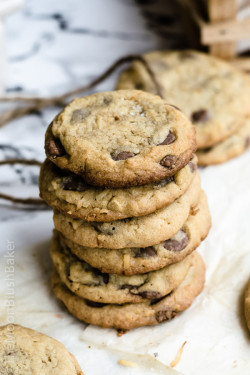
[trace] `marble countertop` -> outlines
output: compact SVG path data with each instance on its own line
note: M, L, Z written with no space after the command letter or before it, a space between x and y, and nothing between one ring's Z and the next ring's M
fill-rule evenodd
M96 375L139 374L135 369L118 367L114 365L120 357L115 354L122 341L126 351L133 340L133 352L147 342L153 353L151 338L157 348L162 367L158 367L151 361L145 374L157 373L194 375L199 374L209 375L219 368L222 375L249 375L249 341L244 324L238 318L235 299L242 290L248 272L245 257L248 251L249 211L250 203L249 190L250 174L249 170L250 152L222 166L207 168L201 171L203 185L208 195L213 221L213 228L208 238L200 248L207 265L207 288L198 303L173 323L130 333L118 341L110 330L105 331L100 342L100 330L90 326L86 329L66 312L57 314L65 318L60 321L48 309L60 309L44 285L44 274L49 280L48 255L48 245L53 227L51 210L34 210L0 201L0 278L4 277L5 256L9 242L13 243L16 253L18 273L17 286L30 283L20 296L20 289L16 290L17 302L29 302L29 313L24 305L16 305L16 314L22 323L49 334L54 326L53 335L67 345L77 357L86 374ZM8 94L51 96L85 84L97 76L119 57L132 53L140 53L155 49L185 47L185 38L181 27L175 2L162 0L94 0L90 1L70 0L53 1L49 0L26 0L22 10L9 17L6 23L6 31L8 58L8 72L6 90ZM0 160L11 158L34 158L42 161L45 157L43 145L45 130L59 108L48 108L12 122L0 129ZM22 197L38 196L38 167L1 166L0 181L1 192ZM186 338L188 340L183 359L177 371L166 367L175 356L180 346ZM222 312L218 317L216 308L207 309L206 303L214 292L218 294L213 302L222 300ZM6 323L6 309L3 288L0 284L0 324ZM97 87L96 91L110 90L114 88L117 73ZM200 340L201 328L194 333L197 323L203 329L216 326L216 334L206 336L206 340ZM80 336L81 329L85 336L76 344L73 338ZM183 336L179 324L182 320L187 336ZM34 260L37 252L41 258L41 267ZM113 350L102 349L105 339ZM202 316L193 318L198 305ZM233 288L225 282L231 276ZM242 280L238 284L237 267ZM39 324L32 320L32 316L39 318ZM145 336L138 338L136 333L143 332ZM220 329L225 321L225 330ZM238 329L238 338L233 329ZM192 355L192 350L196 357L194 362ZM0 110L7 107L0 104ZM151 364L157 370L151 371ZM236 260L236 250L240 256ZM179 334L169 334L179 330ZM232 262L238 266L232 268ZM201 353L197 359L197 350Z

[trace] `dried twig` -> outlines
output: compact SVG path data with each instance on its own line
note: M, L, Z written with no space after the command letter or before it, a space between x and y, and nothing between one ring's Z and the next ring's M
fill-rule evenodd
M6 111L1 114L0 123L0 127L13 120L36 111L46 107L53 106L62 106L66 105L68 99L73 96L83 93L93 88L100 83L110 76L117 68L125 63L136 61L140 61L145 67L155 85L158 95L162 96L161 88L157 80L155 75L150 66L143 56L139 55L129 55L119 59L114 63L103 73L98 77L88 84L75 89L69 91L59 96L55 96L50 98L28 97L0 97L0 101L5 102L12 102L33 103L29 106L21 107Z
M15 197L11 195L0 193L0 199L3 199L9 201L13 203L28 205L36 206L40 206L40 208L49 208L49 207L46 203L46 202L39 198L21 198ZM9 160L0 161L0 166L5 165L23 164L24 165L35 165L40 167L42 163L40 161L32 159L7 159Z

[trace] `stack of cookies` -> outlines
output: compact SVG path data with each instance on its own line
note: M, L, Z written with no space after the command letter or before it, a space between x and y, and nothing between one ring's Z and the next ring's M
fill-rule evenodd
M158 83L161 87L162 95L168 102L177 106L186 114L196 127L198 164L204 166L224 162L243 153L250 145L250 81L248 76L231 65L215 57L194 51L169 52L161 51L147 53L144 57L153 72ZM117 84L117 89L139 89L156 94L156 88L144 65L136 60L132 66L121 74Z
M126 330L145 325L153 325L172 318L178 313L190 306L196 296L201 292L204 283L205 267L201 258L195 250L208 233L210 226L210 216L205 193L201 191L200 178L194 153L196 147L194 127L182 112L158 97L142 91L125 90L97 94L74 100L57 116L47 130L45 146L47 158L41 169L40 180L41 197L54 208L54 219L55 229L50 249L54 267L52 282L54 293L74 316L85 322L101 326Z

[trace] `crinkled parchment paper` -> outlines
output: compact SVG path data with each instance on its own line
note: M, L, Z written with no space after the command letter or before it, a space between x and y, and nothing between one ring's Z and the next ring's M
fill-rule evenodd
M154 327L136 329L118 337L116 331L86 325L73 318L53 296L49 284L51 265L48 253L48 245L53 225L51 212L27 212L20 218L13 213L13 219L1 223L0 298L0 323L5 324L8 318L7 305L8 298L6 277L7 253L7 240L13 241L15 248L15 322L39 330L63 342L77 358L86 375L149 374L162 374L209 375L213 374L228 375L250 375L250 337L245 324L243 312L243 292L250 275L250 152L223 165L209 167L201 170L202 184L208 195L213 224L210 234L199 250L205 261L207 268L205 289L190 308L173 320ZM178 362L179 356L179 362L174 368L170 366ZM119 359L126 365L118 364ZM182 356L180 350L183 345Z

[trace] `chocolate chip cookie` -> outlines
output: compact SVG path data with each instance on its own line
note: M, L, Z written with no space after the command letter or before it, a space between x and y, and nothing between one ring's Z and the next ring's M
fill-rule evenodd
M187 164L196 148L195 135L195 130L193 126L183 113L160 98L149 93L133 90L123 90L111 92L99 93L73 100L53 121L46 132L45 147L47 157L60 168L69 170L83 177L85 181L91 185L113 188L143 185L162 180L174 174Z
M157 300L150 301L139 303L129 303L121 305L115 304L107 304L99 303L84 299L72 293L61 281L57 273L54 271L52 277L52 288L57 298L62 301L72 315L85 322L103 327L109 327L126 330L142 326L151 325L155 325L167 320L174 318L178 313L188 308L192 303L194 299L203 289L205 274L205 266L200 256L194 252L193 264L184 280L176 289L166 296Z
M195 208L191 210L188 218L181 229L169 239L156 245L143 248L128 248L116 250L114 249L105 249L85 247L79 245L60 235L59 241L62 247L67 246L79 258L96 268L98 268L104 273L112 273L128 275L128 276L157 270L166 266L180 261L197 248L207 235L211 225L211 220L206 195L202 191L199 204Z
M0 374L17 375L83 375L83 374L74 356L66 350L63 344L48 336L33 330L17 325L10 324L5 326L0 327Z
M188 164L174 175L154 184L120 189L108 189L93 187L85 183L81 177L75 174L60 169L47 159L41 167L40 178L40 192L41 196L48 204L62 213L88 221L97 221L108 222L125 218L147 215L171 203L185 193L193 180L197 166L197 159L195 156Z
M223 140L233 133L241 126L243 118L250 113L249 100L249 92L250 84L249 77L231 65L219 59L207 54L187 50L189 51L171 52L166 52L162 51L146 53L144 56L146 60L155 74L159 83L162 87L163 97L170 103L180 107L193 123L196 129L197 148L207 148ZM155 93L155 88L153 83L144 66L140 62L135 61L131 68L122 73L117 84L117 89L132 89L136 88L150 92Z
M114 221L109 223L91 222L84 221L80 219L75 219L55 211L54 214L54 220L55 228L67 238L80 245L95 248L95 247L117 249L128 247L144 247L151 246L166 240L174 235L183 225L190 213L190 209L198 204L201 190L199 172L196 170L194 179L186 193L169 205L151 214L145 216L125 219Z
M56 233L51 242L50 251L51 257L56 270L62 282L75 294L83 298L96 302L117 304L132 303L136 303L160 298L168 294L174 289L176 289L186 276L192 264L194 255L192 253L180 262L163 268L159 270L152 272L130 276L124 276L115 274L103 273L99 270L82 261L72 254L67 246L62 246Z
M223 141L209 148L205 149L201 149L197 151L198 161L199 165L204 166L213 164L217 164L225 162L241 154L249 148L250 144L250 118L245 118L241 127L233 134Z

